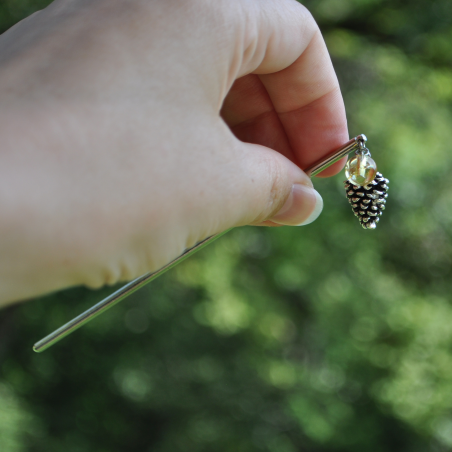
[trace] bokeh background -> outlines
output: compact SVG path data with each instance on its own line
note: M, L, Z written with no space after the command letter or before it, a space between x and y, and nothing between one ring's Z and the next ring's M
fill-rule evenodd
M451 140L452 120L452 2L448 0L309 0L305 2L323 31L343 89L352 137L363 132L380 169L391 181L387 209L376 231L364 231L352 214L342 188L343 175L315 182L325 201L324 213L314 224L301 228L241 228L233 231L43 354L33 354L32 344L111 292L112 288L95 292L76 288L0 312L0 451L5 452L255 452L402 452L452 452L452 302L451 298L452 220ZM47 4L48 0L2 0L0 7L0 32Z

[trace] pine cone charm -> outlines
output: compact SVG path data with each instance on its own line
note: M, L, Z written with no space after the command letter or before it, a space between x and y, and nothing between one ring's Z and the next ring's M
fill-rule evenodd
M389 180L385 178L381 173L377 172L374 180L367 185L363 186L354 185L347 180L343 183L346 191L346 195L353 209L355 216L357 216L363 228L368 229L375 229L385 207L386 199L388 196L387 192L388 188Z

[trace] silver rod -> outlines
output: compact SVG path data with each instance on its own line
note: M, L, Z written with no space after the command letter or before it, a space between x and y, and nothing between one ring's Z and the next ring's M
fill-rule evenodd
M221 233L211 236L200 242L191 248L187 249L184 253L157 271L148 273L141 276L130 282L115 292L56 330L33 345L33 351L39 353L45 350L107 310L150 282L190 256L229 231L230 229Z
M128 296L193 254L223 235L230 230L227 230L223 232L207 238L187 250L181 255L160 269L156 271L148 273L139 277L127 284L75 318L33 345L33 350L38 353L42 352L110 308L124 299ZM359 149L359 144L367 141L366 135L359 135L346 143L342 146L313 164L304 171L311 177L315 176L351 152Z
M335 163L348 154L353 151L357 151L360 146L360 142L364 144L367 140L367 137L363 134L362 134L350 140L338 149L334 151L330 154L322 158L313 164L304 171L311 177L312 177L317 175L330 166Z

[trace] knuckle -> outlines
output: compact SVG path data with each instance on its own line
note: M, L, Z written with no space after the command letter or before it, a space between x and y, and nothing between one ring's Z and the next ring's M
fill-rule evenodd
M264 208L262 213L257 220L258 223L274 216L281 208L286 200L287 186L287 182L284 176L285 173L278 159L265 159L264 163L266 166L266 172L268 175L268 188L266 191L264 203Z

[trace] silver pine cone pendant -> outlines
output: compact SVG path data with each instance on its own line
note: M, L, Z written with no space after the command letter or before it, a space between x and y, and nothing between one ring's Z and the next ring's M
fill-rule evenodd
M344 183L347 197L352 207L354 213L364 229L375 229L385 208L389 181L379 172L373 159L371 158L369 150L365 146L365 140L359 141L359 148L351 159L349 159L346 165L345 171L347 179Z

